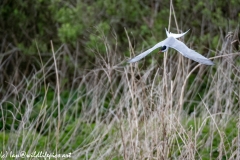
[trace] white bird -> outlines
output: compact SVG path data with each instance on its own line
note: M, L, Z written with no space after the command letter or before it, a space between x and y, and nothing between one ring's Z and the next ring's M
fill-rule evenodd
M166 33L168 37L164 40L156 44L156 45L142 53L132 59L127 62L130 63L136 62L143 58L149 54L154 50L158 48L160 48L160 51L164 52L168 50L169 47L174 49L181 53L182 55L186 57L202 64L209 65L214 65L214 63L212 61L205 57L193 50L189 48L182 42L176 39L186 34L189 30L184 33L180 34L175 34L170 32L170 34L166 29Z

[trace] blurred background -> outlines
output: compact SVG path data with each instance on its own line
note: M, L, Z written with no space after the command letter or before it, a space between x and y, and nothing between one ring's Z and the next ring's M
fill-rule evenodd
M1 84L7 83L3 80L13 79L17 81L22 76L14 74L18 69L25 74L30 73L33 68L40 68L38 48L44 63L52 56L50 41L52 40L55 48L68 53L64 55L59 63L64 64L69 78L72 77L74 64L78 64L79 69L94 68L96 62L99 57L107 54L105 46L107 42L108 47L115 48L114 53L108 53L114 55L115 60L114 64L118 63L130 57L128 39L126 33L130 37L130 41L137 55L145 49L166 38L165 32L164 28L168 28L169 25L170 1L157 1L153 0L141 1L136 0L130 1L118 1L100 0L96 1L86 0L77 0L65 1L59 0L47 1L43 0L25 1L18 1L2 0L0 8L0 35L2 40L1 47L1 62L2 60L1 71ZM173 3L176 15L177 27L173 17L171 21L170 31L174 33L191 29L189 33L185 36L187 40L191 41L192 48L197 49L199 53L207 55L208 49L216 49L218 46L218 41L223 40L228 33L239 28L240 13L239 2L238 0L225 1L203 0L196 2L191 2L186 0L182 1L175 0Z

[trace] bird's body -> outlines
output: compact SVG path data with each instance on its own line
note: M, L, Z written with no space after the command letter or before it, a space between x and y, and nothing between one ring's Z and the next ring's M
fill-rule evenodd
M182 34L177 34L169 33L166 29L166 31L168 38L156 44L156 45L142 53L132 59L127 62L131 63L136 62L138 61L149 54L154 50L158 48L162 47L161 50L163 52L165 52L169 47L174 49L181 53L182 55L186 57L202 64L208 65L212 65L214 64L212 61L205 57L193 50L189 48L182 42L176 39L186 34L188 31Z

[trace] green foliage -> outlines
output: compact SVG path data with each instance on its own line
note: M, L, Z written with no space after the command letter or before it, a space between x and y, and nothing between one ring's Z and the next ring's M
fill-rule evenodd
M76 41L81 46L79 52L83 53L78 58L84 60L90 58L91 60L95 58L96 53L104 54L106 52L104 43L102 43L105 36L109 41L107 42L114 42L114 37L112 37L112 31L116 32L121 53L129 55L127 48L128 40L124 28L130 35L131 39L134 39L134 43L137 53L141 52L143 48L153 45L165 36L163 28L167 27L169 12L169 2L160 2L156 4L146 1L140 3L136 0L132 1L103 1L101 0L85 2L81 1L75 1L67 2L59 0L50 1L44 0L37 0L33 2L19 1L13 3L8 0L1 6L0 13L0 21L2 21L0 28L0 36L6 39L6 43L12 43L21 50L22 54L33 56L38 56L36 46L37 43L42 53L51 51L50 46L50 40L53 40L56 49L63 43L67 43L72 52L76 49ZM238 24L240 18L236 8L237 0L229 2L224 2L206 1L202 0L197 2L181 1L173 1L178 21L185 21L180 29L185 30L190 27L197 37L202 37L202 40L197 39L194 41L197 47L201 40L204 42L202 46L206 46L210 48L215 47L218 37L217 33L219 28L235 28ZM208 46L209 37L217 37L214 40L214 45ZM82 61L81 64L92 68L89 63ZM173 20L171 26L171 32L176 27ZM7 51L8 47L3 50ZM28 57L25 61L28 61ZM198 34L203 33L203 35Z
M0 140L1 144L7 144L7 143L9 139L9 134L4 132L0 132ZM0 145L0 150L3 151L7 148L6 147L5 145Z
M121 54L127 54L129 57L128 46L128 41L124 28L129 34L132 40L137 54L165 37L164 27L168 27L169 11L169 1L164 1L153 3L149 1L144 1L140 3L136 0L132 1L105 1L101 0L93 1L63 1L59 0L49 1L45 0L23 1L12 2L8 0L0 7L0 22L5 22L0 24L0 35L7 43L11 43L20 49L23 54L31 56L38 56L36 46L36 42L40 49L41 53L51 52L50 44L50 40L53 40L56 49L63 43L67 44L72 52L76 49L76 43L80 46L79 52L82 53L79 57L83 66L93 67L85 59L94 60L96 53L104 55L106 51L103 39L108 39L108 42L114 42L114 37L112 35L112 31L116 33L118 40L118 44ZM225 2L207 1L203 0L198 2L180 1L173 1L177 20L184 22L180 27L183 31L190 28L194 36L201 37L200 41L197 37L194 42L197 47L200 42L204 47L214 48L219 38L218 33L220 27L223 31L229 28L235 28L239 23L240 18L237 6L239 0L233 0L229 2ZM171 31L175 32L176 25L172 19L171 27ZM215 37L212 46L208 44L210 37ZM109 43L112 47L114 43ZM202 48L197 48L202 52ZM7 51L8 47L3 50ZM25 61L28 61L28 57Z

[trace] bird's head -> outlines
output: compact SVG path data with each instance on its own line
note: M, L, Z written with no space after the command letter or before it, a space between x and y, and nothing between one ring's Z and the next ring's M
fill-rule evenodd
M160 51L158 52L164 52L168 50L168 47L166 46L162 46L161 48L160 46Z

